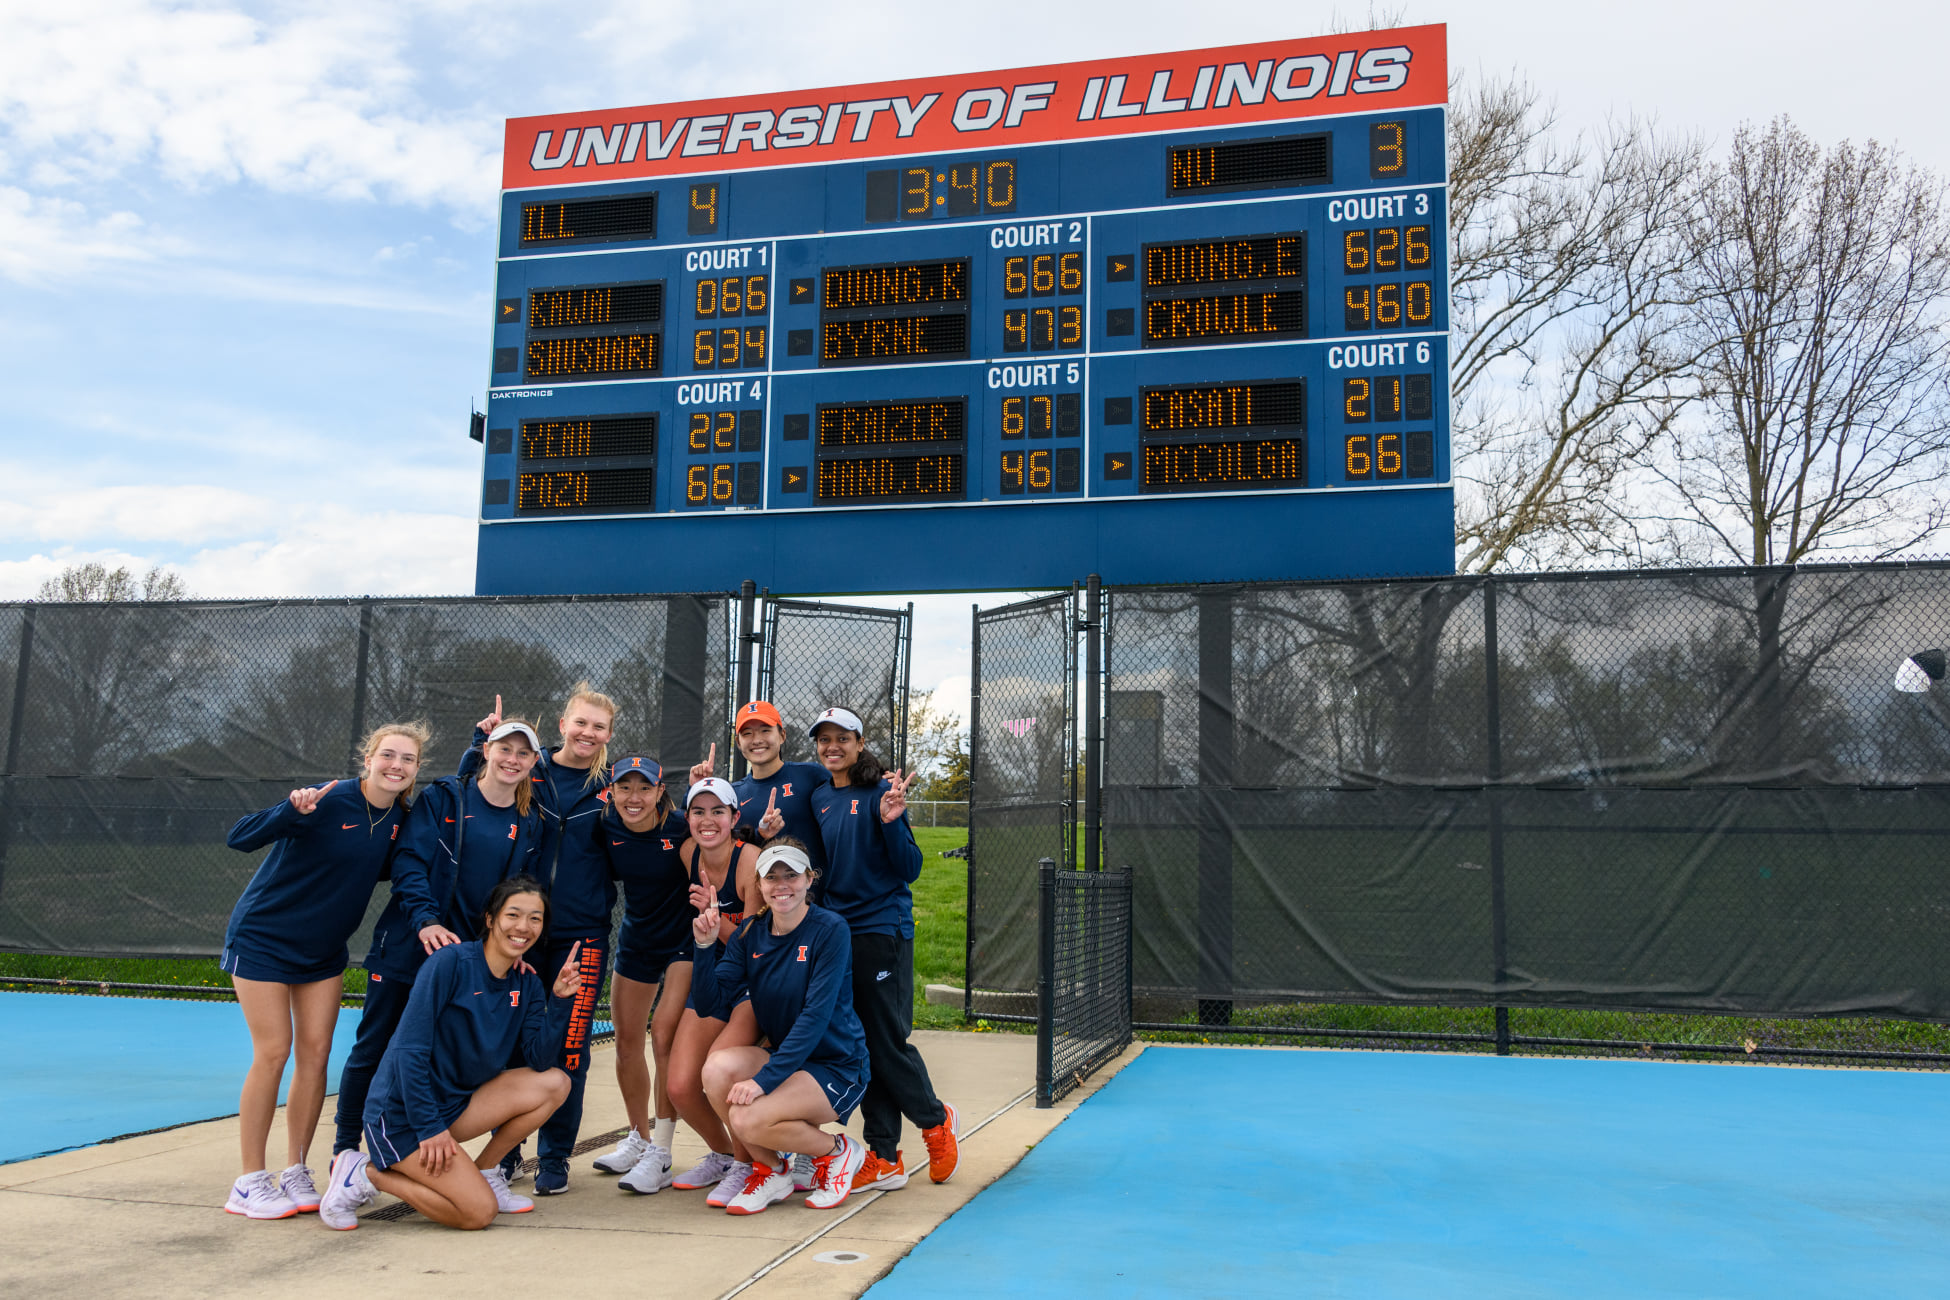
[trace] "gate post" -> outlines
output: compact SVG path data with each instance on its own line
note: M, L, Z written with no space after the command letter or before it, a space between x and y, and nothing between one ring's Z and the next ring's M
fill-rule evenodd
M350 771L360 773L363 763L361 744L364 737L368 698L371 637L373 617L372 597L362 597L360 601L352 708L352 722L349 746Z
M707 603L700 598L677 596L666 601L666 630L661 699L662 732L658 753L668 765L674 757L679 770L704 756L703 713L708 635Z
M753 698L751 692L754 668L756 587L753 580L747 578L741 585L738 597L738 623L737 644L734 650L734 699L731 706L734 711ZM734 743L731 769L734 781L746 776L748 765L742 753Z
M1201 589L1197 597L1199 670L1198 755L1199 810L1197 911L1199 1024L1230 1025L1233 1006L1233 851L1229 790L1234 778L1235 752L1232 668L1233 630L1233 591Z
M1103 771L1102 762L1104 749L1101 716L1102 636L1102 589L1100 576L1092 573L1086 579L1084 696L1083 705L1084 721L1083 860L1082 869L1095 871L1103 869L1101 850Z
M19 640L4 769L0 774L0 891L4 891L4 880L10 852L12 827L15 814L15 789L21 741L25 720L25 703L29 683L37 605L29 602L25 609Z
M1038 1108L1048 1108L1054 1103L1053 1086L1055 915L1056 863L1046 856L1038 861L1038 938L1036 1104Z
M1496 580L1492 577L1483 580L1486 719L1486 789L1491 902L1491 930L1493 981L1498 1002L1494 1005L1496 1052L1500 1055L1510 1055L1509 1009L1500 1000L1507 971L1507 944L1505 898L1503 800L1500 784L1502 773Z

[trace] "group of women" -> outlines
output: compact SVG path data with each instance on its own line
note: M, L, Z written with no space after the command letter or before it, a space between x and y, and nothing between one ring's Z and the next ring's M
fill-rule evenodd
M263 1220L315 1211L330 1228L357 1228L359 1209L383 1190L444 1225L476 1229L535 1203L514 1191L526 1138L536 1135L535 1193L565 1192L580 1122L595 1011L610 967L617 1076L630 1128L620 1144L594 1162L631 1193L706 1189L708 1205L753 1215L801 1190L808 1206L832 1208L855 1190L904 1186L903 1115L921 1130L933 1182L947 1181L958 1161L958 1116L935 1096L912 1033L912 886L923 862L906 817L907 776L886 772L865 746L861 719L844 708L827 708L809 728L819 763L783 762L784 720L767 701L741 707L735 734L748 771L735 785L715 775L716 747L690 771L680 812L653 757L608 758L617 706L583 682L562 710L560 746L545 749L535 727L492 710L479 724L457 773L415 789L429 734L423 723L386 724L367 736L361 777L302 789L232 828L231 847L269 850L232 913L223 951L255 1048L240 1100L242 1165L225 1210ZM351 938L382 878L392 886L367 954L367 1002L340 1084L333 1158L322 1190L308 1167ZM266 1153L281 1077L295 1048L284 1170L268 1171ZM678 1174L671 1153L680 1117L706 1148L702 1159ZM862 1109L864 1143L826 1128ZM624 916L611 953L611 919L620 897ZM489 1135L471 1160L458 1144Z

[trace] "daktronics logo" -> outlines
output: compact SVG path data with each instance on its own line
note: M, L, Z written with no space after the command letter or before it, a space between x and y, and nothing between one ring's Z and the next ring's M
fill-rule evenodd
M1437 25L1366 34L1355 48L1345 48L1348 38L1330 37L951 77L508 121L503 182L507 188L919 153L1290 119L1333 113L1446 103L1446 28Z

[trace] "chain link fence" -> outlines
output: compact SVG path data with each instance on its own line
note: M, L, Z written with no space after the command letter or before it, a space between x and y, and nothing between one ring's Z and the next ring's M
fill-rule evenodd
M787 761L818 762L806 725L827 707L844 707L856 713L864 723L866 747L893 770L905 767L911 665L912 605L896 610L766 598L763 608L763 629L755 697L773 702L786 722L784 756Z
M1940 693L1898 694L1891 678L1908 656L1950 643L1950 567L1916 564L1122 590L1108 593L1101 777L1106 862L1134 866L1134 1015L1142 1028L1336 1043L1941 1065L1950 1059L1950 970L1939 960L1950 895L1940 850L1950 826L1950 717ZM1067 633L1045 627L1036 645L1049 661L1072 652ZM981 894L971 897L971 934L998 926ZM984 772L992 733L984 710L975 764Z
M1088 1076L1132 1041L1131 973L1132 943L1132 872L1128 867L1111 871L1061 870L1047 857L1038 864L1039 934L1037 1106L1048 1107L1085 1082Z
M975 613L972 637L971 796L969 806L967 1009L972 1009L974 989L1029 992L1037 973L1037 861L1047 857L1068 868L1075 860L1077 762L1076 757L1077 598L1074 591Z
M237 818L277 801L293 786L357 772L357 744L372 725L425 718L434 730L422 777L451 772L499 693L506 715L536 720L545 736L572 686L585 678L618 702L613 752L642 749L681 770L715 744L729 753L738 597L708 594L561 598L477 598L0 605L0 753L0 952L12 954L14 981L54 980L47 988L134 984L121 966L128 958L217 956L230 910L261 857L228 850L224 837ZM830 686L877 725L876 743L904 752L908 611L805 609L780 601L760 654L792 702ZM351 949L361 954L386 893L379 890ZM201 962L183 966L184 988L203 987ZM211 967L209 986L228 985Z

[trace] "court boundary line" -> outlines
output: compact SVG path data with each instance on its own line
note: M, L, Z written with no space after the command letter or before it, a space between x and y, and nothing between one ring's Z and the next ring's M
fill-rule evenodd
M777 1256L735 1287L721 1295L717 1300L731 1300L753 1286L772 1272L888 1193L884 1190L870 1193L863 1203L821 1227ZM961 1135L957 1142L970 1138L994 1121L1034 1095L1035 1091L1033 1087L1019 1095Z

